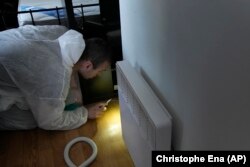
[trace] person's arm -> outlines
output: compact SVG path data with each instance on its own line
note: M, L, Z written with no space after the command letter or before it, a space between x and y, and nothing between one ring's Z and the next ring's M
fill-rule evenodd
M66 130L78 128L86 122L88 118L88 112L86 108L82 106L82 107L77 108L73 111L64 111L65 103L63 98L60 99L56 98L55 99L51 98L45 98L27 97L26 99L30 106L31 110L39 128L40 128L48 130Z
M29 105L35 119L39 128L47 130L68 130L77 128L86 123L88 119L94 119L100 117L106 109L105 105L107 104L103 102L101 102L92 104L85 106L87 107L82 106L75 109L76 110L66 111L64 109L65 105L64 98L39 98L33 97L29 96L31 97L26 97L26 99Z

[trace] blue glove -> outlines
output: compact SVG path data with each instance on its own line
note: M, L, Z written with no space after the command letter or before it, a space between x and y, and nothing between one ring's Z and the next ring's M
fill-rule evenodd
M66 105L64 109L66 111L72 111L78 108L79 107L81 107L81 105L77 103L73 103Z

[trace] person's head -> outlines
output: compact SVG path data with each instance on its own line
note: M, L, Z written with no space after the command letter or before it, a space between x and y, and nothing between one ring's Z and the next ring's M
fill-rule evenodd
M111 62L111 50L106 41L100 38L92 38L87 40L86 41L86 46L84 51L80 58L80 59L77 64L78 64L78 72L86 79L94 78L96 76L109 67Z

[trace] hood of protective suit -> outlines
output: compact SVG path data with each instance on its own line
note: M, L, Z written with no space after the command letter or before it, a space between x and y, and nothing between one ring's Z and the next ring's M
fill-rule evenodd
M67 66L73 67L73 66L79 59L82 54L85 47L85 43L81 34L74 30L70 30L68 31L58 38L59 43L61 48L61 53L65 62Z

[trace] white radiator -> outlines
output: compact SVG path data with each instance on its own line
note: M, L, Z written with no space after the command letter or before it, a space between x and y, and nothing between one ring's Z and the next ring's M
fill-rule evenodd
M128 61L124 60L124 61L117 62L116 66L117 72L118 87L119 101L121 113L121 117L122 131L123 138L131 156L136 167L151 167L151 158L152 150L170 150L171 146L171 130L172 128L171 117L152 90L140 74L132 67Z

